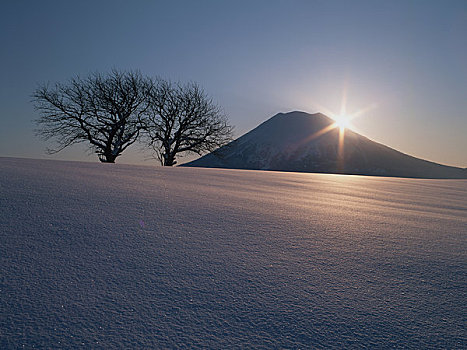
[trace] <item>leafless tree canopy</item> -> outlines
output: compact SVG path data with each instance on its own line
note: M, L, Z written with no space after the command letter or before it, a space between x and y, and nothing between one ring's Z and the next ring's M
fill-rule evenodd
M48 152L55 153L73 144L87 142L91 149L95 151L102 162L114 163L117 157L138 139L141 127L140 119L143 113L148 109L149 97L153 84L151 80L143 77L139 72L121 72L114 70L106 76L96 73L84 79L77 77L71 80L66 84L56 84L52 87L47 85L39 88L33 94L34 105L41 115L37 122L38 128L37 133L47 140L52 139L57 142L58 147Z
M196 153L200 155L207 152L212 151L224 145L232 139L232 129L226 117L219 108L196 83L192 83L184 85L174 84L167 80L159 79L155 84L150 97L149 107L142 121L143 133L148 144L155 152L162 165L169 166L176 164L176 156L184 152Z
M108 76L96 73L84 79L77 77L64 84L58 83L51 87L47 85L38 88L33 95L34 107L40 112L40 116L36 121L38 126L37 133L46 140L53 140L59 145L48 153L56 153L73 144L84 142L88 144L91 150L95 151L102 162L113 163L118 156L143 135L146 144L152 148L163 165L170 166L176 164L176 156L186 152L201 154L217 149L231 140L232 128L220 109L196 83L183 85L174 84L167 80L146 78L138 72L121 72L114 70Z

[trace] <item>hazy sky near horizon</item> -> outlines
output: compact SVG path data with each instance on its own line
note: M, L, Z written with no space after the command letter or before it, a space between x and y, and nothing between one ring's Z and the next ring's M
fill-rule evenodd
M0 15L0 156L10 156L98 161L95 155L86 156L83 146L75 146L55 156L45 156L47 144L35 137L33 120L37 115L31 103L31 94L40 83L65 81L76 74L85 75L95 71L106 72L112 69L139 69L143 74L183 81L197 81L225 109L239 136L279 112L298 110L312 112L328 110L339 113L343 92L347 90L347 109L349 113L373 106L353 122L356 132L408 154L449 165L467 167L467 1L252 1L200 1L13 1L2 4ZM124 163L141 163L146 157L134 146L116 161Z

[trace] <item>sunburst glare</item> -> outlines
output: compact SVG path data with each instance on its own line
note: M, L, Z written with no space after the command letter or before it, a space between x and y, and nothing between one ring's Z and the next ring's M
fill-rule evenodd
M336 127L338 127L342 130L346 129L351 127L351 117L347 115L335 115L337 116L333 116L333 118L335 121Z
M352 124L352 120L357 117L376 107L376 104L372 104L364 108L362 108L352 113L347 113L347 89L345 88L343 92L342 100L339 114L334 114L331 110L323 106L319 106L319 110L322 111L334 120L334 123L330 124L301 141L301 143L306 143L338 128L339 130L337 143L337 156L338 160L337 169L339 171L344 171L345 164L344 163L344 146L347 129L354 130L354 125Z

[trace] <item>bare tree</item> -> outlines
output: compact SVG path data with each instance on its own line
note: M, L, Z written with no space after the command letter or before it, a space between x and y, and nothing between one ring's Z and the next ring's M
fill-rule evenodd
M199 154L213 151L229 142L232 138L232 126L230 126L226 117L219 108L197 83L191 83L184 85L174 84L166 80L158 79L152 92L150 105L142 121L143 133L148 144L154 151L163 166L171 166L176 164L176 156L185 152Z
M141 127L140 118L148 107L150 93L153 86L152 80L144 77L138 72L121 72L114 70L107 75L96 73L84 79L77 77L72 79L66 84L57 83L52 87L45 85L37 89L33 95L34 106L42 115L36 120L38 127L37 134L46 140L53 139L59 144L57 148L48 150L49 153L56 153L71 145L87 141L91 150L96 152L101 162L114 163L117 157L138 139Z

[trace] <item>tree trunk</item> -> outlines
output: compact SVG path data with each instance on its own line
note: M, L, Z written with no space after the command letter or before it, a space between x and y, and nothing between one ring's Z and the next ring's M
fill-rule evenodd
M165 153L163 156L163 166L172 166L176 164L175 157L174 155Z
M107 153L101 154L98 156L100 161L104 163L115 163L115 160L117 156L113 155L110 151L109 153L105 152Z

